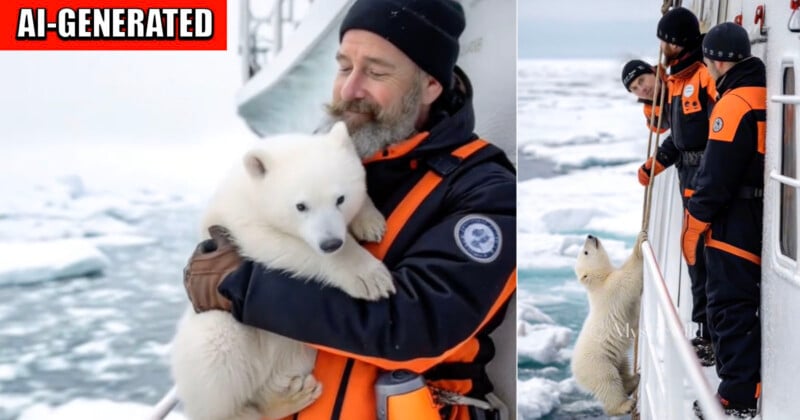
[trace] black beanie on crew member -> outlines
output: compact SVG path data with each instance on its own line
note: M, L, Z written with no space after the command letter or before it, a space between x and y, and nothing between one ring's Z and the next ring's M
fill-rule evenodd
M737 62L742 60L751 56L751 47L749 37L747 31L741 26L732 22L724 22L712 28L705 36L703 42L703 55L711 60L722 61Z
M679 7L672 9L662 16L657 27L657 37L663 41L683 47L692 47L698 44L700 37L699 23L696 16L689 10L685 8Z
M642 74L655 74L653 67L649 64L641 60L631 60L625 64L622 70L621 80L626 89L630 92L630 86L632 82Z
M446 92L452 85L454 68L459 54L459 38L465 27L465 16L460 4L452 0L357 0L347 13L340 27L340 42L348 30L359 29L375 33L390 42L412 60L415 64L442 84Z

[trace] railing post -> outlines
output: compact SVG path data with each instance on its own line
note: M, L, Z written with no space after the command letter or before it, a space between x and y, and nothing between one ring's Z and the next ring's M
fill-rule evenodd
M273 54L276 55L279 53L282 48L283 42L283 0L275 0L273 11L273 47Z
M249 7L249 0L240 0L240 16L239 39L239 51L242 62L242 81L245 82L251 77L251 62L252 46L250 40L250 21L251 19Z

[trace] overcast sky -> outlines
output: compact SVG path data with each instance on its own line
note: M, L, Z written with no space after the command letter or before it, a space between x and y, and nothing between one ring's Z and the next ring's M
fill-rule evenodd
M125 52L121 51L79 52L0 51L0 144L7 146L52 142L91 142L191 143L197 140L248 132L242 121L235 113L235 94L241 83L237 33L238 1L229 1L228 52ZM615 58L640 55L656 56L657 45L654 33L659 14L660 0L519 0L519 57L582 57Z
M618 58L643 55L658 56L658 42L655 34L662 0L519 0L518 8L519 20L519 58Z

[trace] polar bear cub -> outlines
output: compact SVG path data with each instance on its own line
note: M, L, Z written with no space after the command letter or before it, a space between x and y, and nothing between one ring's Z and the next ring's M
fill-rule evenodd
M229 230L242 255L272 268L285 270L341 289L355 298L374 300L386 297L395 291L391 275L384 265L358 244L356 239L379 242L385 230L385 220L367 196L364 169L343 123L338 123L325 135L284 135L263 140L245 155L242 163L235 165L212 198L202 224L205 237L209 226L221 225ZM317 399L321 393L321 386L311 374L317 352L299 342L262 330L240 324L226 311L209 311L197 314L190 308L179 323L171 351L171 366L177 392L188 418L194 420L251 419L279 419L301 410Z
M575 345L571 363L572 371L577 383L591 392L603 405L605 413L612 416L630 413L635 402L628 398L638 386L639 376L631 371L628 359L628 351L631 346L638 323L643 280L643 261L640 244L646 238L644 232L638 237L632 254L620 268L614 268L599 239L591 235L588 236L578 256L575 271L581 284L587 289L590 309Z

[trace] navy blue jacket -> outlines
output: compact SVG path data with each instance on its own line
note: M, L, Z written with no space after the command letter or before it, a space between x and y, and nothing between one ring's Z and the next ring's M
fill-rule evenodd
M515 269L516 261L516 179L512 165L500 149L490 144L462 162L449 155L452 151L476 138L469 82L463 74L459 74L467 87L465 93L453 102L454 111L437 113L429 129L429 136L413 149L401 155L366 163L368 192L378 208L386 217L429 170L433 169L443 176L443 181L416 210L396 239L383 260L392 274L398 292L389 298L375 302L353 299L338 289L321 286L318 282L298 280L287 274L248 262L226 278L218 290L233 302L232 314L237 320L293 339L350 353L355 358L362 356L396 362L438 357L474 336L482 344L475 361L483 367L495 354L488 334L502 317L506 302L500 311L493 310ZM499 254L493 261L486 263L474 260L459 247L456 225L466 215L480 215L494 221L502 238Z

